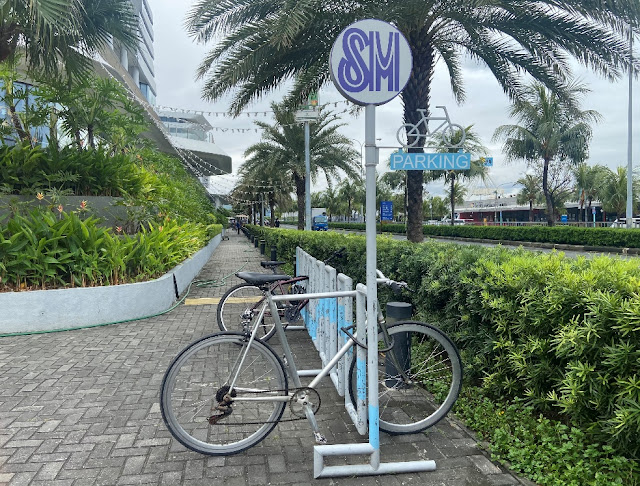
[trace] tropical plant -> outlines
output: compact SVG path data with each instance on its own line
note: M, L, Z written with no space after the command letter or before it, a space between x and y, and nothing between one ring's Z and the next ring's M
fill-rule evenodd
M331 221L333 216L338 215L342 215L344 210L346 210L344 204L335 188L333 186L329 186L323 191L312 194L312 207L325 207Z
M275 208L278 201L286 197L290 198L290 194L293 190L293 183L285 174L279 171L273 171L271 165L256 154L245 161L239 171L241 183L254 189L260 201L266 200L270 210L270 225L273 227L275 220Z
M619 167L614 171L607 168L602 174L600 181L601 186L599 192L602 204L602 209L607 212L614 213L620 217L624 217L626 212L627 192L627 171L625 167ZM636 173L633 178L632 183L632 188L633 198L632 205L635 211L638 206L640 186L640 181Z
M532 174L527 174L516 181L519 185L523 186L517 195L517 199L516 200L517 204L529 204L529 222L533 222L534 218L533 206L534 204L542 201L542 190L539 177Z
M0 63L0 102L6 109L6 117L3 124L2 140L5 144L8 138L13 142L19 140L25 144L35 145L39 140L31 135L34 128L45 124L49 121L48 116L51 112L50 104L38 96L33 96L33 88L24 83L18 82L17 62L14 58Z
M535 82L525 90L525 94L513 104L510 110L510 116L516 118L520 124L512 125L503 125L497 128L494 134L494 139L504 139L503 150L508 160L522 159L542 173L542 186L546 202L548 224L554 226L559 205L568 196L566 165L572 166L582 162L588 157L588 145L592 135L590 123L598 121L601 116L594 110L581 111L577 105L578 98L589 90L577 83L567 86L568 97L563 98L558 94L551 92L541 84Z
M295 185L298 209L298 228L303 230L305 222L305 196L306 192L305 147L304 127L295 121L293 111L287 109L284 105L274 103L271 105L276 123L273 125L259 121L254 123L263 131L262 141L252 145L245 151L245 157L259 159L265 162L265 170L281 173ZM335 119L330 112L321 110L316 123L310 124L310 173L313 180L321 174L329 181L340 176L342 172L349 178L356 180L359 176L359 154L351 147L350 139L338 133L338 129L343 125L334 123Z
M483 156L487 154L488 150L482 143L479 137L474 131L471 125L464 129L464 135L462 130L455 130L447 140L443 136L435 140L431 145L439 152L457 153L460 148L471 154L471 157L476 157L471 163L470 168L466 170L431 171L428 177L432 180L443 179L448 188L447 193L449 199L450 207L451 225L454 225L455 219L455 209L456 203L461 204L464 202L464 195L466 191L463 192L461 184L458 184L461 179L471 180L478 179L485 180L487 176L488 170L485 166ZM453 148L451 145L457 145Z
M19 52L23 51L29 70L34 71L42 71L48 76L61 75L61 69L68 75L86 74L91 66L91 56L109 45L112 38L134 52L138 42L137 32L138 22L130 0L6 0L0 3L0 62L16 57Z
M148 128L143 116L143 108L137 103L132 101L123 85L112 79L93 76L86 76L81 79L64 82L49 80L40 84L36 91L40 97L60 107L55 112L65 133L74 140L78 148L96 148L96 137L99 137L101 144L109 146L111 151L115 152L131 146L139 141L138 135Z
M359 176L353 179L343 178L337 186L337 194L346 206L345 209L345 216L350 220L353 216L353 210L357 207L360 211L360 204L355 205L358 202L362 203L362 196L364 193L364 181Z
M386 2L363 0L348 3L325 0L283 2L275 0L256 2L249 0L198 0L188 15L186 23L189 33L199 42L215 41L216 45L204 58L198 70L198 76L204 78L203 97L214 101L230 91L235 92L230 111L237 113L245 106L268 92L281 87L284 81L295 78L290 97L297 102L307 93L330 81L328 66L329 53L337 36L348 24L364 18L376 18L393 23L405 35L413 54L413 73L401 96L404 108L404 122L416 124L420 117L417 108L429 110L432 81L438 59L442 60L448 72L454 96L461 103L465 98L461 63L468 56L488 67L507 95L514 99L521 93L523 74L527 74L556 92L564 93L570 57L610 78L617 78L629 62L629 45L625 30L627 26L638 27L640 4L634 0L611 2L507 0L469 2L465 0L440 1L432 0L398 0ZM408 177L409 211L408 240L421 242L423 171L411 171ZM424 139L420 139L413 151L420 151Z
M585 163L581 163L574 170L575 183L574 192L574 196L579 203L581 211L584 207L583 222L587 222L588 214L593 200L599 197L598 195L603 177L607 172L607 168L600 165L590 166Z
M439 220L446 216L448 212L447 206L448 205L446 200L438 196L430 196L425 199L423 206L423 218L429 220Z

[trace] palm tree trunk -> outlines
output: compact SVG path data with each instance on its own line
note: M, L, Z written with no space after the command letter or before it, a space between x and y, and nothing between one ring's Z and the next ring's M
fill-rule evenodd
M420 119L420 115L416 110L421 107L428 110L429 106L431 80L434 67L434 50L428 40L428 26L423 29L414 31L409 34L407 39L413 55L413 70L410 78L401 95L404 106L404 123L417 124ZM424 175L422 171L407 171L407 240L413 242L421 242L424 238L422 224L422 199ZM415 147L409 149L410 152L422 152L425 139L421 137ZM426 133L426 127L423 123L419 127L421 135Z
M549 160L545 158L543 168L543 190L546 202L547 210L547 215L548 223L547 221L548 226L555 226L555 212L548 185L548 178Z
M93 149L95 149L94 130L93 124L89 124L87 128L88 145Z
M270 192L269 194L268 192L268 197L270 213L270 227L275 227L275 194L274 192Z
M298 230L304 230L305 226L305 192L306 194L305 185L305 178L300 176L296 173L294 173L294 180L296 188L297 203L298 213Z
M9 105L8 110L9 108L9 114L17 134L21 141L30 143L30 136L23 126L21 120L17 114L15 105Z
M533 200L530 200L529 203L529 208L530 206L529 213L529 222L533 222Z
M454 222L455 216L454 218L455 210L455 195L454 191L455 187L455 173L452 172L452 176L450 186L450 196L451 218L451 226L454 226Z

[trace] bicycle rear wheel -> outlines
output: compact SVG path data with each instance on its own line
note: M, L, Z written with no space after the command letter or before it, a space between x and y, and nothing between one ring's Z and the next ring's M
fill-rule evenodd
M218 325L221 331L225 331L240 332L244 331L243 326L243 321L252 322L259 313L262 305L265 299L265 291L256 286L246 283L241 283L229 289L221 298L218 304L217 311L217 317ZM264 342L271 338L275 332L275 321L268 307L262 320L258 325L257 339Z
M269 346L255 339L247 350L248 340L242 333L220 333L205 337L191 344L176 357L166 371L161 388L160 401L162 416L171 434L184 446L199 453L210 455L228 455L240 452L258 443L268 435L278 422L286 406L286 401L268 401L270 397L288 395L288 383L282 362ZM233 391L229 392L229 385L237 373L237 377ZM246 398L263 398L266 400L242 401Z
M457 349L453 342L438 328L429 324L413 321L401 321L388 327L389 334L396 344L394 351L406 343L406 348L395 353L409 381L405 381L390 359L390 353L378 352L379 424L381 430L393 434L405 434L418 432L434 425L449 412L458 396L462 385L462 363ZM350 366L349 387L351 401L355 407L357 394L357 364L355 359ZM378 337L379 347L383 347L383 337L381 332Z

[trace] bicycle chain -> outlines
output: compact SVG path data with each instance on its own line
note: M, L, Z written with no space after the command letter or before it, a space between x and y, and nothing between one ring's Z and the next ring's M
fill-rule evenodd
M307 417L298 417L296 418L274 420L270 421L248 422L230 423L225 422L220 425L231 426L254 425L259 425L271 423L291 422L296 421L303 420ZM222 413L219 415L213 415L207 418L210 425L218 425L218 420L232 414L231 405L226 405L222 403L217 407ZM243 392L249 394L257 394L279 392L286 392L288 390L280 389L275 390L248 392ZM302 390L309 389L308 387L299 387L288 391L289 392L293 391L291 398L297 393ZM319 409L319 405L318 408L314 413Z

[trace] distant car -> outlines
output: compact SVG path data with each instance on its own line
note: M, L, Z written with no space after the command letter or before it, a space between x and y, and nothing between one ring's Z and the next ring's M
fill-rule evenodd
M617 218L611 225L610 227L613 228L626 228L626 218ZM636 218L635 216L633 219L632 217L632 228L640 228L640 217Z
M327 231L328 229L328 220L327 216L323 215L319 215L312 218L312 231Z
M454 219L454 225L463 225L470 224L474 221L473 220L461 219L458 218ZM445 225L450 225L451 223L451 219L449 218L443 218L440 223L440 224Z

